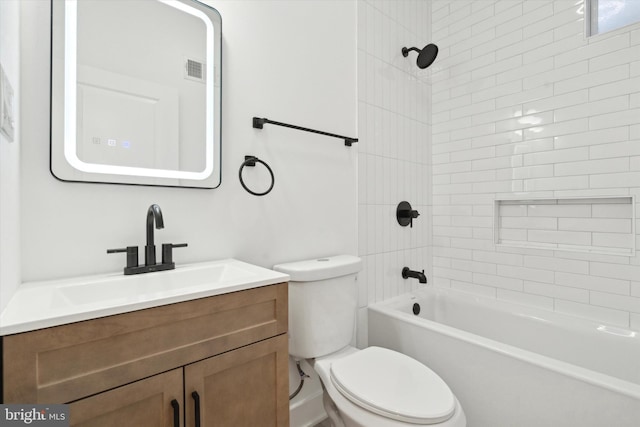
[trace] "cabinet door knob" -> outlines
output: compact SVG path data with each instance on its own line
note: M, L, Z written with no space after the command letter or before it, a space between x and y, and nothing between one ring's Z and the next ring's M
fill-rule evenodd
M199 395L195 390L191 395L194 400L195 408L194 412L195 418L195 427L201 427L200 416L200 400Z
M180 427L180 410L178 401L174 398L171 402L171 406L173 407L173 421L174 427Z

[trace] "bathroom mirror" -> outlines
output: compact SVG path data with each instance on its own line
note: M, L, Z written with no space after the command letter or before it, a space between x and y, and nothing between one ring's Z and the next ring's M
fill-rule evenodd
M51 81L51 173L60 180L71 181L209 188L215 188L220 184L221 114L221 17L216 10L195 0L138 0L116 1L94 0L52 0Z

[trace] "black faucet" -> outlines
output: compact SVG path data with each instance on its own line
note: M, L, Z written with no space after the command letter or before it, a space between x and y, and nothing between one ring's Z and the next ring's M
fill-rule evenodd
M130 246L120 249L109 249L106 253L112 253L127 252L127 264L123 271L125 275L137 274L174 269L175 265L172 255L173 248L186 247L187 243L176 244L168 243L162 244L162 263L156 263L156 249L154 239L154 223L156 229L164 229L164 223L161 209L157 204L153 204L148 208L146 220L146 235L145 258L145 266L138 265L138 246Z
M418 279L420 284L421 283L427 283L427 279L423 269L422 272L410 270L409 267L404 267L402 270L402 277L405 279L409 278L409 277Z
M162 212L160 208L157 204L153 204L148 208L146 220L146 235L145 258L145 266L156 265L156 250L154 240L154 220L155 222L155 228L159 229L163 229L164 227Z

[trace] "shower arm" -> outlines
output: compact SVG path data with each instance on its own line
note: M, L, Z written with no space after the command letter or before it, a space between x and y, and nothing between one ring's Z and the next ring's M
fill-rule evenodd
M421 50L415 47L407 48L408 47L403 47L402 50L402 55L405 57L407 57L409 52L411 51L415 51L419 53L421 52Z

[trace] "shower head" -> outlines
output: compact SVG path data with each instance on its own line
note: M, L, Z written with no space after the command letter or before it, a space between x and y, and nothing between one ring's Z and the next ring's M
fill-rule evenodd
M434 44L428 44L421 50L415 47L408 48L403 46L402 51L402 55L407 58L409 51L414 51L418 52L417 62L417 66L422 69L429 67L434 61L438 53L438 47Z

